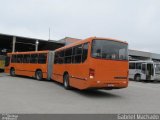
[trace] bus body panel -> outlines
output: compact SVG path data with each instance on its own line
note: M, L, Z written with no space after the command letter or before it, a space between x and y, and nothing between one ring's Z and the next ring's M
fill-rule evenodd
M10 62L9 65L5 67L5 71L6 73L10 73L11 68L14 68L15 70L15 74L18 75L26 76L31 77L35 77L35 74L37 70L41 70L43 75L44 80L45 79L48 78L48 61L47 63L48 59L48 55L49 51L39 51L35 52L26 52L10 53L8 55L11 59L12 57L12 55L24 55L39 54L44 54L42 53L46 54L46 63L40 64L42 63L22 63L24 62L20 63L12 63L10 58Z
M53 80L63 83L63 74L67 71L70 76L70 85L73 87L80 89L99 88L105 88L109 87L120 88L124 88L128 86L128 63L127 61L123 63L121 62L120 62L116 64L113 62L109 62L106 64L101 61L101 59L98 65L97 61L94 61L88 64L87 63L76 65L65 65L67 66L59 65L54 65L54 69L53 76L52 75ZM89 76L89 70L90 68L95 69L95 77L94 79L90 79ZM117 67L118 65L120 69L118 70L117 71ZM115 64L114 69L113 68L112 64ZM95 67L95 63L93 62L96 62L96 66ZM101 67L102 65L103 67L103 68ZM57 74L60 73L62 74ZM113 69L110 69L111 68ZM110 86L111 85L113 86Z
M65 66L64 68L64 65L53 65L54 70L52 74L52 80L54 80L58 82L63 83L63 75L65 71L64 70Z
M45 64L40 64L42 65L38 64L32 64L34 65L30 64L31 65L25 64L20 64L22 65L18 64L16 64L12 65L11 63L9 70L8 70L9 72L10 68L14 68L15 70L16 75L20 75L24 76L35 77L35 74L36 70L39 70L37 69L42 70L43 76L43 78L47 78L47 73L46 68L47 70L47 65Z
M121 61L105 60L100 60L92 58L90 65L90 68L94 70L95 70L95 76L92 80L96 83L94 84L102 87L108 87L110 86L123 88L124 86L124 88L128 86L128 61Z
M77 65L76 64L72 66L71 73L72 74L71 79L72 83L71 86L77 86L79 90L80 89L86 89L88 86L88 76L89 70L88 61L85 61L87 62Z
M66 71L69 74L70 78L70 86L75 87L79 89L84 89L88 88L88 84L86 83L88 83L87 79L88 81L88 76L89 68L88 64L84 63L85 64L76 64L68 65L70 64L63 66L65 65L56 65L55 63L54 67L54 71L52 75L52 79L61 83L63 83L63 76Z

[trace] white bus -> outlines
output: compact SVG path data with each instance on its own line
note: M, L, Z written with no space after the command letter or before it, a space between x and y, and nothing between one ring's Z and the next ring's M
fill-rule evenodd
M130 61L129 64L129 79L138 80L136 81L143 80L160 80L160 62L146 61Z

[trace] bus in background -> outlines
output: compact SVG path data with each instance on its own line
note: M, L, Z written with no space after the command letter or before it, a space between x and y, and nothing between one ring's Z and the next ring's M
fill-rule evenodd
M6 56L2 55L0 55L0 71L3 71L5 67L5 60Z
M77 42L55 50L55 55L53 67L52 79L59 82L63 84L66 89L73 87L81 90L86 89L94 88L95 89L115 89L126 88L128 85L128 67L129 69L128 62L128 44L125 42L108 38L102 38L92 37L87 39L83 40Z
M159 62L147 61L130 61L129 64L129 78L137 81L144 80L160 80L160 64Z
M35 51L33 52L22 52L8 53L7 56L5 71L6 73L10 73L11 76L20 75L31 77L34 77L39 80L45 79L49 79L51 78L52 68L53 59L54 53L50 51L41 51L35 52Z

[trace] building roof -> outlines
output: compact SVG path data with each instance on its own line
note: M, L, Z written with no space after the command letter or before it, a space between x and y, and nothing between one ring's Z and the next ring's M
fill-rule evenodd
M7 52L11 52L12 51L12 47L13 37L17 38L16 39L16 51L34 51L35 49L35 45L37 40L38 40L38 50L53 50L63 46L65 45L57 41L53 40L36 39L37 38L24 37L22 36L12 35L0 33L0 54L3 54L1 52L3 51L1 50L7 49Z
M134 56L145 57L151 59L159 59L160 61L160 54L148 52L136 50L129 50L129 54L130 56Z
M58 42L63 43L66 45L76 42L80 40L82 39L79 39L70 37L66 37L64 38L59 40Z

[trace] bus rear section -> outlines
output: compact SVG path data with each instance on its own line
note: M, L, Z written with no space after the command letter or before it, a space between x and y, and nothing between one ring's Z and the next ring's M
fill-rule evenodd
M89 67L90 65L89 72L89 77L90 81L89 83L89 87L97 88L112 89L126 88L128 85L128 45L125 43L116 41L108 40L98 40L98 39L92 41L91 55L90 62Z
M52 72L52 67L50 67L53 62L53 56L51 52L47 51L39 51L35 52L26 52L10 53L8 54L8 58L9 58L5 68L5 72L10 74L11 76L20 75L24 76L33 77L39 80L45 79L49 79L51 78L51 74L48 72Z
M127 43L109 39L105 39L93 37L74 44L67 47L62 48L55 51L55 61L53 65L53 70L52 79L64 84L65 85L80 89L80 90L89 89L113 89L126 88L128 85L128 45Z

